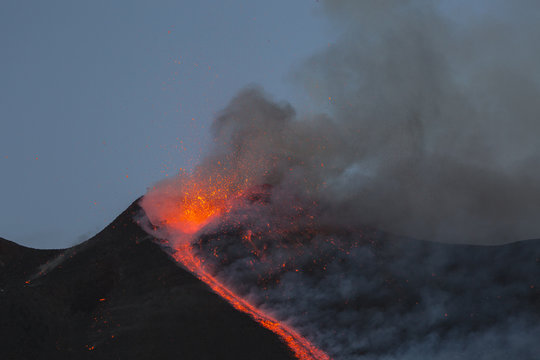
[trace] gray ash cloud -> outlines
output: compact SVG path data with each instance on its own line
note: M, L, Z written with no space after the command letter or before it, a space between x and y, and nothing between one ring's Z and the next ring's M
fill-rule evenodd
M540 277L538 241L492 246L540 237L540 155L537 138L540 133L540 77L537 70L540 58L540 2L391 0L379 1L322 1L327 15L343 31L339 39L295 71L296 77L324 112L318 115L301 113L285 102L277 102L257 87L246 88L222 111L213 124L214 145L192 174L195 179L227 179L227 185L244 193L261 192L258 199L236 201L228 213L212 221L192 240L213 273L253 302L293 325L337 359L507 359L512 358L533 359L540 351L538 340L540 318L538 282ZM182 195L185 175L156 185L141 202L151 221L165 229L161 208L171 208Z
M537 70L540 59L540 4L528 1L509 4L501 1L475 3L419 0L353 1L323 1L329 17L343 28L342 36L327 49L309 59L296 72L296 76L317 103L327 103L328 111L319 115L297 113L291 105L274 101L259 88L248 88L239 93L216 119L213 126L214 146L195 171L203 178L216 174L230 178L237 184L267 184L306 194L326 209L321 215L334 224L364 223L401 235L453 243L498 244L537 237L540 233L540 153L537 140L540 133L540 77Z
M404 1L324 1L328 15L344 29L341 38L326 50L313 56L297 74L315 99L322 102L332 98L331 116L341 135L328 164L336 169L327 180L329 187L323 196L328 199L338 220L368 222L396 233L434 240L462 243L500 243L538 237L540 206L540 155L537 138L540 133L540 94L538 68L540 61L540 4L530 1L508 2L501 1L455 2L414 0Z

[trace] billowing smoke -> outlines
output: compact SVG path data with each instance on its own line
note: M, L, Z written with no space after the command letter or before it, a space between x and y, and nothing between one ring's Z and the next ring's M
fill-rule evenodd
M486 247L430 243L407 239L414 238L450 243L496 245L540 236L540 155L537 138L540 133L540 41L540 2L390 0L376 1L324 0L324 9L343 33L338 41L310 59L294 73L322 110L320 115L302 115L286 103L275 102L258 87L247 88L238 94L216 119L212 128L215 141L204 160L192 171L157 184L141 201L149 218L171 242L190 241L213 274L253 302L294 326L338 359L413 359L426 358L531 359L540 351L535 336L539 330L539 255L536 243Z
M203 176L228 171L236 177L233 181L273 184L305 192L327 209L329 221L369 224L398 234L448 242L493 244L537 237L540 233L540 162L537 139L540 132L540 94L538 65L540 61L540 4L532 1L505 3L496 2L372 1L342 1L325 1L328 12L345 30L340 39L323 52L312 57L297 73L315 100L332 104L329 114L309 117L296 114L290 105L274 103L258 89L247 89L239 94L214 122L215 147L197 171Z
M300 72L310 92L322 102L332 98L332 117L343 135L329 165L336 169L323 196L329 199L337 218L356 222L369 223L396 233L446 242L491 244L538 237L540 233L540 155L537 138L540 133L540 95L538 66L540 59L540 4L533 1L429 1L419 0L397 1L337 1L325 1L327 12L346 29L340 40L323 53L315 55Z

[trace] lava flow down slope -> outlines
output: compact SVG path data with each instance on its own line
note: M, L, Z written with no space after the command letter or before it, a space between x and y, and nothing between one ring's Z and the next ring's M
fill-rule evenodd
M328 162L319 162L329 145L323 131L309 132L315 124L298 123L290 106L271 102L259 89L247 89L236 98L214 123L215 146L192 172L184 171L153 186L140 202L148 218L140 218L141 224L180 265L191 272L232 305L281 337L299 359L416 359L421 358L534 359L539 350L540 316L540 249L538 241L527 241L504 245L463 245L414 240L409 236L398 236L359 219L352 208L345 214L343 197L328 197L329 193L338 194L335 185L345 175Z
M276 208L272 205L274 188L269 185L247 188L233 195L212 189L207 183L199 182L195 192L183 192L168 205L150 197L142 199L144 209L166 209L164 219L158 222L154 213L144 227L159 238L162 246L182 266L191 272L232 305L281 337L299 359L454 359L506 359L510 358L535 359L539 351L540 315L540 241L534 240L499 246L479 246L435 243L399 237L368 227L333 227L317 223L316 210L296 205L288 208ZM216 194L220 195L215 209L212 196ZM182 178L189 183L194 178Z

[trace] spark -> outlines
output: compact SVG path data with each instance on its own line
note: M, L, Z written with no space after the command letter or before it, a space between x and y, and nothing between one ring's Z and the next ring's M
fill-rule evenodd
M235 202L249 194L249 188L253 186L248 180L234 175L223 173L214 174L210 176L196 176L187 174L183 178L181 195L176 198L173 205L163 208L164 225L178 233L174 248L173 258L185 268L206 284L217 294L226 300L236 309L249 315L256 321L279 336L288 346L299 360L313 359L318 360L331 360L329 356L292 328L286 324L259 309L238 294L206 270L202 260L193 251L192 244L198 232L215 218L227 213ZM243 240L251 244L258 251L252 241L252 231L247 231ZM287 267L284 262L281 267Z

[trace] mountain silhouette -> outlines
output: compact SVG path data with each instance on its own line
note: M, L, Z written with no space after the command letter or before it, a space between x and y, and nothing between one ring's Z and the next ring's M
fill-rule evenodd
M177 265L133 219L142 211L136 201L101 232L82 244L63 250L39 250L27 248L0 238L0 330L1 336L0 359L264 359L294 359L293 355L287 347L275 334L259 325L247 315L237 311L191 274Z

